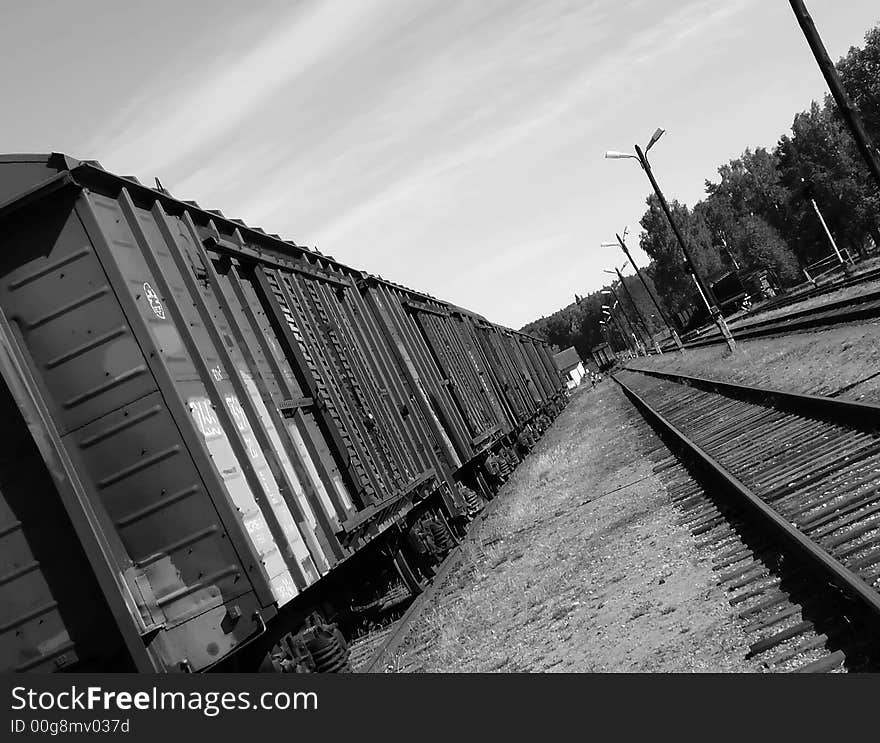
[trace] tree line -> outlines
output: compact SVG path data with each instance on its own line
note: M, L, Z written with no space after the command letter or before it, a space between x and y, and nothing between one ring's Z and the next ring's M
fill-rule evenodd
M691 249L699 271L711 281L735 268L741 272L768 271L783 289L806 280L803 269L832 253L832 248L812 204L815 200L839 248L859 259L880 245L880 194L830 96L821 103L813 102L808 110L796 114L790 132L782 136L772 150L747 148L741 155L718 168L718 180L705 182L705 197L692 207L671 199L670 208ZM650 195L641 221L640 245L652 262L643 272L670 317L700 300L684 259L655 194ZM836 64L845 90L860 113L873 144L880 143L880 23L866 33L864 47L854 47ZM529 323L522 330L540 336L559 349L574 346L583 358L588 358L590 349L604 341L598 323L608 298L597 290L550 315ZM651 333L662 329L662 322L637 277L625 277L625 284ZM631 319L636 319L635 307L616 281L613 286Z

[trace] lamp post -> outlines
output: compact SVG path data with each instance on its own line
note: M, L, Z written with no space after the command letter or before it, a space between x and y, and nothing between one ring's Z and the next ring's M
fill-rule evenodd
M614 307L620 306L620 313L627 328L635 343L636 350L638 355L647 355L642 343L636 334L635 329L624 307L612 286L608 289L603 289L601 293L607 296L613 296L615 301Z
M602 305L603 315L601 320L599 321L600 331L609 347L616 354L612 341L612 335L606 320L611 316L610 309L606 305ZM625 350L629 350L629 345L625 333L622 332L619 325L617 325L618 333L623 340ZM579 306L584 298L574 294L575 304Z
M635 271L648 295L656 308L660 317L666 326L677 348L680 352L684 351L682 343L674 327L670 322L668 317L660 304L658 299L648 284L639 268L635 263L625 242L628 227L624 227L623 236L616 233L617 242L616 245L619 245ZM616 243L602 243L602 247L613 247Z
M599 323L605 335L606 341L615 353L618 351L614 348L614 336L608 323L608 315L603 314L600 319Z
M630 345L625 335L621 330L619 325L615 319L614 319L606 305L602 305L602 320L599 321L605 324L605 328L609 330L609 338L612 337L608 323L609 320L613 321L616 330L619 337L623 341L624 350L628 352L630 349Z
M637 355L633 349L632 342L623 330L617 319L610 315L605 315L606 322L611 319L618 338L622 341L622 348L621 352L625 358L632 358Z
M646 343L646 348L648 342L653 341L655 350L658 354L662 354L659 343L653 335L643 315L639 309L631 293L627 287L620 269L615 266L614 271L618 278L619 282L628 298L641 325L645 333L643 333ZM605 273L613 273L606 270Z
M607 320L609 319L613 322L619 336L623 341L627 353L632 354L633 352L633 348L632 343L616 318L612 313L612 308L606 305L602 305L603 313L603 317Z
M828 54L811 17L802 0L790 0L790 4L798 22L833 96L842 117L848 126L861 155L879 188L880 186L880 152L871 142L860 116L845 91L835 67Z
M635 155L621 152L609 151L605 153L605 159L624 159L628 158L637 159L648 177L651 184L688 264L689 268L701 290L701 294L706 302L708 310L731 351L735 351L735 342L724 318L717 306L714 296L709 287L705 283L699 273L690 251L677 225L674 220L670 209L653 173L646 154L666 131L658 127L643 152L639 145L634 145Z
M613 335L606 319L601 319L599 323L608 346L615 358L618 358L618 354L627 352L627 348L624 344L623 351L616 350L613 343L612 344Z
M600 328L606 343L616 355L616 351L613 346L612 342L612 337L607 324L604 319L599 321Z

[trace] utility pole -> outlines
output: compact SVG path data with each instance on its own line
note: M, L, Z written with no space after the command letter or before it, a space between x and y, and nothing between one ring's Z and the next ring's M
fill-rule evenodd
M632 342L623 329L617 318L613 314L613 310L609 309L608 315L613 322L618 334L623 341L627 351L635 355L639 355L637 351L634 351L634 347Z
M625 345L627 352L631 358L641 355L640 351L636 344L634 343L633 338L628 335L625 329L616 316L610 315L611 318L614 324L618 334L622 339Z
M802 0L790 0L790 4L834 99L841 115L847 124L862 156L879 189L880 187L880 154L869 138L859 114L850 100L844 89L836 69L830 58L812 19Z
M617 352L612 342L613 337L607 323L601 321L600 324L605 341L614 353L616 354Z
M643 343L635 323L630 319L629 314L617 294L611 286L611 293L614 298L614 307L620 307L620 315L623 319L623 324L625 324L631 338L636 348L636 353L640 356L647 356L648 352L645 348L645 344Z
M697 269L695 262L679 229L673 218L671 211L652 171L649 161L639 145L635 145L635 149L638 159L646 173L688 264L690 269L708 309L710 315L717 325L731 352L735 351L735 342L724 318L719 309L709 286L705 284Z
M635 263L625 242L620 234L614 234L626 257L632 265L646 292L652 301L669 332L679 351L683 352L684 350L682 343L674 327L660 304L658 299L649 286L640 269Z
M615 307L620 306L620 312L626 325L630 332L635 343L639 355L647 355L647 351L643 349L643 345L640 340L639 340L632 323L624 307L614 289L612 285L609 288L611 294L615 300Z
M658 354L663 354L658 341L653 336L648 326L631 293L626 285L623 277L619 269L615 266L615 271L618 277L619 281L631 304L646 334L646 340L653 340L655 349Z

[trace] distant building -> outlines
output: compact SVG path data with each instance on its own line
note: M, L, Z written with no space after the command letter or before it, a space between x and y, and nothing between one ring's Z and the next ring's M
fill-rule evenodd
M582 361L574 347L570 347L554 355L554 362L561 373L566 380L566 384L569 389L573 389L579 385L586 372Z

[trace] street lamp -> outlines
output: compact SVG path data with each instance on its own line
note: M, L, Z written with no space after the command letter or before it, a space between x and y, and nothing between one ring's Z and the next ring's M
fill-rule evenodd
M647 293L652 301L669 332L679 351L683 352L684 348L677 333L660 304L658 299L650 288L641 271L634 261L625 242L625 240L628 230L628 226L624 228L622 236L616 233L617 243L601 243L602 247L615 247L619 245L635 271Z
M609 327L603 315L603 319L599 321L599 325L605 341L608 345L611 350L616 356L618 352L614 347L612 341L612 335Z
M603 317L607 321L609 319L613 322L619 336L622 340L627 353L632 353L632 344L617 319L612 313L613 307L606 305L602 305Z
M637 159L646 173L688 264L703 297L706 302L710 315L714 320L731 351L735 350L735 342L725 320L717 306L713 294L700 275L689 249L678 227L673 219L670 209L653 173L646 154L666 131L659 127L654 133L644 151L638 145L634 145L636 155L614 151L605 152L605 159Z
M613 351L616 353L612 341L613 335L610 327L608 324L608 316L603 312L602 319L598 321L604 335L606 341ZM624 343L624 348L626 348L625 341Z
M646 342L645 345L653 339L655 349L658 354L662 354L659 343L653 335L644 317L638 307L631 293L627 287L620 269L615 266L613 271L604 270L604 272L611 274L613 273L617 275L619 282L628 298L635 313L644 332L643 335ZM625 268L625 264L621 268Z
M621 314L630 334L635 342L635 346L637 355L647 355L647 351L643 349L643 345L636 335L633 325L628 316L613 287L601 290L601 293L607 296L613 296L615 301L614 307L620 306Z
M790 4L810 48L828 85L841 116L848 126L860 153L878 186L880 186L880 151L872 144L861 117L843 87L839 74L824 45L803 0L790 0Z
M615 352L615 354L620 353L624 358L631 358L635 355L632 349L632 344L620 327L615 318L606 317L605 327L609 344ZM619 352L611 345L611 339L617 337L618 343L621 347ZM613 327L606 322L609 318L613 321Z

